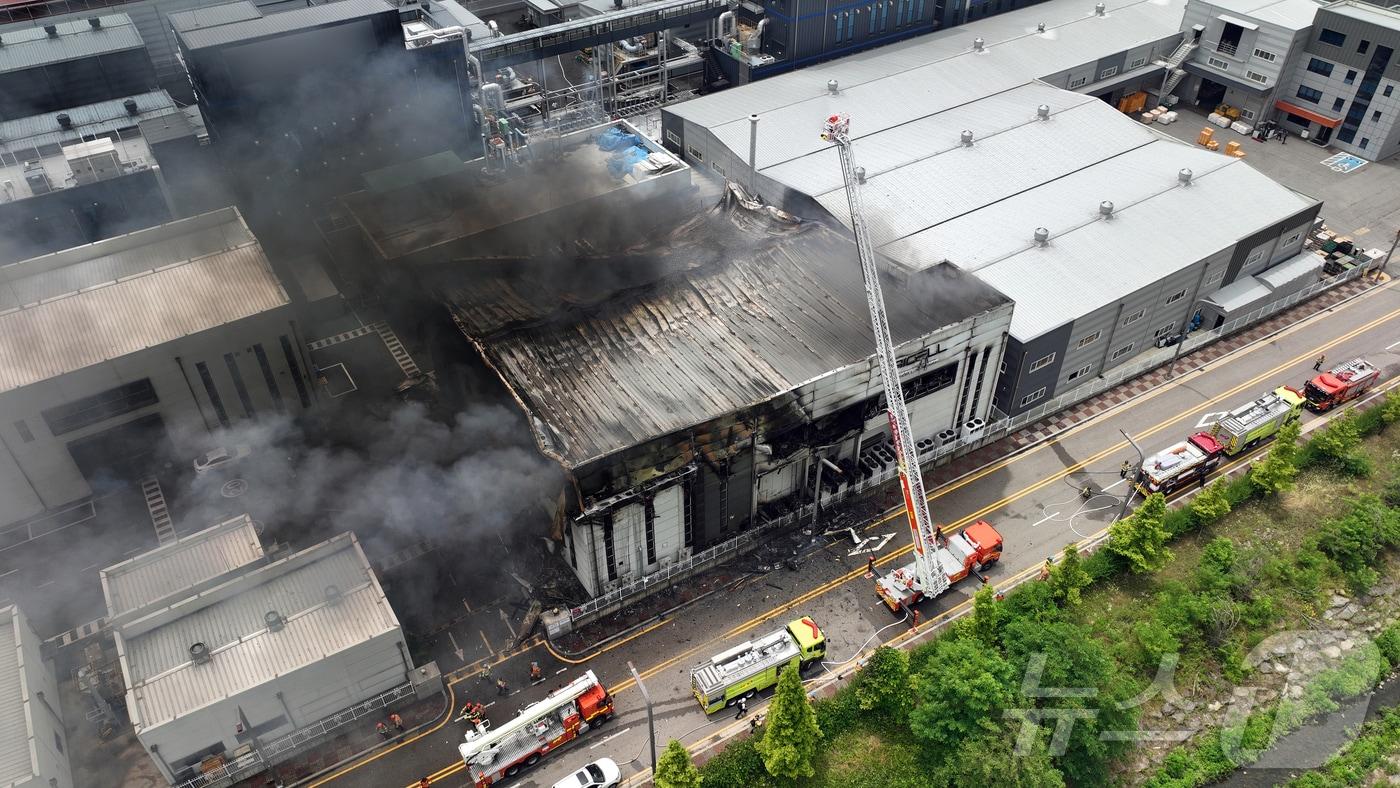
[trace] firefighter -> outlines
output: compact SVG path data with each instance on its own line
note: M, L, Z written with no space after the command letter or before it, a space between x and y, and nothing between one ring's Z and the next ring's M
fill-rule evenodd
M1133 465L1129 460L1124 460L1120 466L1120 477L1126 480L1133 470Z
M376 732L380 734L386 741L390 735L389 730L384 721L381 720L376 723Z
M535 661L531 661L529 669L529 674L531 682L536 684L542 682L544 678L543 672L541 666Z
M431 782L427 776L423 776L418 783L418 788L430 788Z
M747 698L741 695L737 702L738 711L736 715L735 719L742 719L747 713Z
M480 680L489 683L492 678L492 672L491 665L488 661L482 667L478 675Z
M1053 563L1051 558L1047 558L1041 569L1039 576L1039 579L1043 581L1048 580L1051 574Z
M1080 492L1081 493L1081 497L1087 500L1093 497L1093 492L1091 484L1086 483L1082 488Z
M1325 354L1320 354L1317 358L1313 366L1313 371L1319 371L1325 362Z
M507 681L504 678L496 680L497 694L501 696L509 695L509 689Z
M867 562L867 574L873 577L875 574L875 558L873 555L869 555Z
M934 538L935 546L942 546L944 542L944 538L941 526L936 524L934 527Z
M396 712L389 714L389 722L397 731L401 732L405 731L405 728L402 717Z

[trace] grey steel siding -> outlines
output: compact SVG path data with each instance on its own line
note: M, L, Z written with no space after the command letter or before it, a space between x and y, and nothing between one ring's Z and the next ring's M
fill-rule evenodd
M1306 48L1315 55L1343 64L1362 73L1369 64L1376 45L1388 46L1398 54L1384 71L1383 78L1400 82L1400 34L1400 30L1386 29L1321 8L1315 18ZM1325 28L1345 35L1346 39L1340 47L1322 42L1319 37ZM1357 52L1361 40L1369 41L1370 45L1365 53Z
M1006 368L998 387L997 407L1008 415L1014 415L1037 406L1054 397L1067 343L1073 328L1072 324L1067 324L1025 343L1019 342L1013 338L1008 340L1003 360ZM1039 370L1030 371L1031 364L1051 353L1055 354L1055 360ZM1046 389L1044 395L1022 406L1020 400L1042 388Z
M1249 275L1261 271L1269 265L1271 260L1278 259L1273 254L1276 243L1282 238L1284 239L1300 226L1306 229L1321 209L1320 202L1288 218L1256 232L1242 239L1235 245L1226 275L1222 284L1230 284L1243 275ZM1262 257L1251 262L1251 258L1262 250Z

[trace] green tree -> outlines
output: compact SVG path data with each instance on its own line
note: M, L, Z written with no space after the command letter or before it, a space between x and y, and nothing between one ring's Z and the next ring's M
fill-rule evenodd
M926 665L913 679L915 702L910 714L910 726L915 735L929 742L939 757L956 751L965 739L975 734L999 730L1003 713L1012 703L1012 666L995 650L987 647L976 639L939 640L935 643Z
M937 772L931 782L936 785L956 786L960 788L974 786L989 788L1063 788L1065 782L1047 752L1046 743L1047 731L1042 727L1026 747L1018 740L1023 728L1020 722L1012 721L996 730L979 734L963 742L956 757L949 758Z
M1000 634L1008 615L1004 605L995 598L995 592L988 582L982 585L974 595L973 608L972 634L985 645L995 649L999 644Z
M1297 443L1301 430L1299 422L1295 420L1285 425L1276 436L1274 444L1265 458L1254 464L1250 471L1250 479L1256 488L1265 494L1276 494L1290 489L1298 471L1297 460L1299 449Z
M1140 507L1129 516L1112 524L1107 545L1108 550L1126 560L1132 571L1139 573L1154 572L1161 568L1172 559L1172 553L1166 545L1169 535L1165 525L1166 506L1164 496L1160 493L1154 493L1148 497Z
M1386 394L1381 409L1381 418L1385 424L1391 424L1400 421L1400 389L1390 391Z
M790 664L782 672L764 725L765 731L757 746L767 772L776 777L792 780L811 777L814 773L814 760L817 754L822 734L796 667Z
M1325 522L1318 535L1318 548L1335 562L1343 571L1355 589L1364 590L1374 583L1378 577L1375 569L1384 548L1400 546L1400 512L1386 507L1378 497L1370 494L1359 496L1345 515Z
M655 788L700 788L703 779L699 771L692 762L689 753L678 740L672 739L668 744L657 763L654 779Z
M909 668L909 656L905 651L887 646L879 646L859 674L854 688L859 708L864 711L879 713L894 721L902 723L907 717L911 696Z
M1216 522L1228 515L1232 508L1226 488L1228 481L1222 477L1213 482L1200 492L1192 501L1190 505L1194 517L1199 525L1204 525Z
M1350 413L1334 418L1328 426L1314 433L1309 442L1309 448L1326 461L1333 464L1343 462L1360 443L1361 435L1355 418Z
M1081 590L1091 584L1092 579L1084 568L1076 545L1070 544L1063 549L1061 561L1053 567L1050 573L1049 582L1053 597L1058 604L1073 608L1081 602Z

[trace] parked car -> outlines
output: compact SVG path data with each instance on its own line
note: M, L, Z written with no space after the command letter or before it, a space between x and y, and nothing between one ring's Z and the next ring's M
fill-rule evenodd
M553 788L612 788L620 783L621 771L616 762L608 758L602 758L585 766L573 774L555 783Z
M230 447L220 447L212 450L196 458L193 462L193 468L197 474L202 475L214 470L224 468L251 454L251 448L246 445L235 445Z

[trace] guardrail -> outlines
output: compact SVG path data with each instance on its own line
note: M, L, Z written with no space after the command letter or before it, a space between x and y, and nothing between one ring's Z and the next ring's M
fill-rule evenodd
M340 728L385 708L397 701L412 696L414 692L413 685L409 682L272 741L256 745L253 751L208 771L202 771L195 767L188 767L177 777L176 788L224 788L267 769L308 745L327 736Z
M1026 412L990 423L978 437L959 439L921 453L920 468L927 469L957 454L965 453L1000 439L1013 432L1173 360L1179 353L1184 355L1326 290L1357 278L1365 272L1367 266L1359 265L1345 273L1319 281L1287 297L1270 303L1214 329L1197 331L1181 342L1181 347L1157 348L1135 360ZM642 596L684 575L718 563L753 545L761 536L812 519L814 503L808 502L781 516L761 523L752 529L665 568L570 609L570 618L576 627L612 607ZM892 464L867 478L820 497L823 508L877 489L897 477L897 469Z

